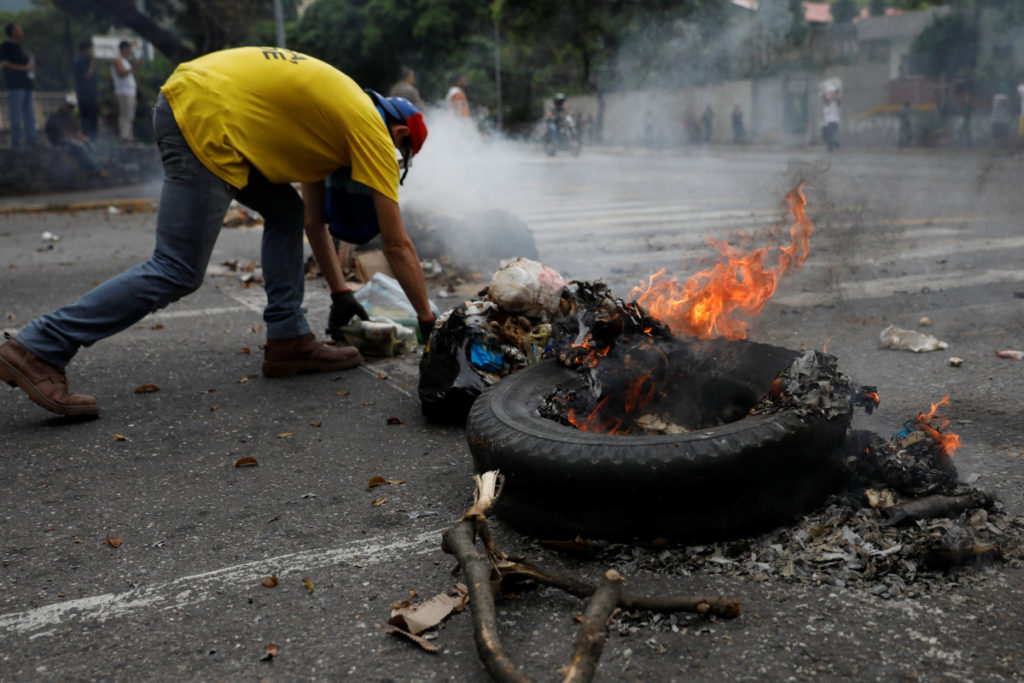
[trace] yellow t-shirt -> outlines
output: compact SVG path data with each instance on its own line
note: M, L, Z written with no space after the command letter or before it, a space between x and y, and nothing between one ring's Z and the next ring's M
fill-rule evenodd
M324 62L297 52L275 48L246 47L215 52L179 65L162 88L181 131L195 154L209 170L236 188L247 186L250 164L273 183L312 182L320 180L342 167L352 167L352 177L398 202L398 170L394 144L373 102L351 78Z

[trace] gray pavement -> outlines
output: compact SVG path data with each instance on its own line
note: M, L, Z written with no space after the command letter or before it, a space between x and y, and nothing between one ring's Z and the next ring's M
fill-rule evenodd
M460 577L440 547L440 530L455 523L470 501L472 465L462 429L426 423L416 397L418 354L377 360L345 373L271 380L259 376L263 291L214 266L199 292L80 353L67 372L72 388L98 396L102 418L78 423L49 415L10 388L0 391L0 680L487 680L475 650L468 612L450 617L435 635L443 653L430 655L380 630L392 603L446 592ZM701 239L737 228L772 227L783 191L803 177L816 229L806 267L788 279L755 323L750 338L795 348L828 346L846 373L879 387L883 405L856 425L887 433L945 394L964 445L955 457L961 473L998 494L1012 516L1024 516L1024 363L995 358L994 349L1024 347L1024 254L1020 158L938 152L722 151L654 154L585 152L581 159L547 158L527 150L466 162L459 169L488 186L473 195L511 211L531 225L543 260L575 279L605 278L620 296L661 266L692 274L707 254ZM597 680L835 679L1019 680L1024 669L1024 569L1003 564L952 573L936 588L914 597L882 599L858 588L716 571L689 572L623 560L618 566L637 592L723 595L744 601L744 615L733 621L620 619L606 646ZM149 255L154 214L99 210L0 214L0 314L11 331ZM554 680L569 658L582 603L544 588L499 602L499 624L512 656L539 680ZM878 349L878 332L890 322L913 328L924 315L935 321L927 331L951 343L947 351L919 354ZM606 563L562 557L494 521L499 545L588 578L599 577ZM258 259L259 230L225 229L210 263ZM310 319L322 327L330 303L321 280L306 283ZM406 183L411 201L437 194L426 159ZM431 295L445 309L474 290L444 291L433 285ZM150 185L93 198L112 202L152 195ZM365 490L374 475L404 482ZM274 661L260 660L269 642L280 648ZM93 200L76 196L45 199L45 204ZM249 455L259 467L235 468L235 461ZM42 242L44 230L60 235L59 243ZM950 354L965 359L961 368L949 367ZM276 573L276 589L260 583ZM160 391L135 393L148 383Z

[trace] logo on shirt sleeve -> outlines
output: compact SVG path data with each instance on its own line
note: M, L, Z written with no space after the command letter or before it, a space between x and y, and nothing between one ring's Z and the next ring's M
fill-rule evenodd
M281 60L288 61L293 64L309 59L306 56L296 52L288 51L277 48L265 48L261 50L265 60Z

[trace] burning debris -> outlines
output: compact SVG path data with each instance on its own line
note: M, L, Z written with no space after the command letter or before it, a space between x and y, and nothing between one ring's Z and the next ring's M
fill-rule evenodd
M614 298L605 285L575 282L563 292L562 304L553 324L553 339L559 361L585 376L587 392L557 385L539 408L543 416L582 430L610 434L676 434L727 424L748 415L794 410L801 415L817 414L828 419L849 415L852 405L862 406L869 414L879 402L875 387L854 387L851 379L839 371L836 357L812 350L800 356L789 351L785 364L767 372L755 370L766 358L745 358L720 340L705 340L676 335L636 303Z
M745 338L749 325L743 318L756 316L774 293L782 277L792 268L799 268L808 257L810 237L815 228L805 213L806 200L801 182L784 196L787 213L794 221L789 229L790 245L778 247L772 264L773 249L770 244L757 248L748 248L751 240L748 236L738 235L739 246L710 238L706 240L721 256L715 267L696 273L683 284L668 276L663 269L651 276L646 288L635 288L631 295L656 318L665 322L674 333L702 338L722 337L728 339Z

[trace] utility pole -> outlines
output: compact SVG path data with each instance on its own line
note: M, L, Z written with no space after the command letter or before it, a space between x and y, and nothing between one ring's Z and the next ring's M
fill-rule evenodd
M490 6L494 27L495 51L495 77L496 85L497 127L499 131L502 129L503 123L502 91L501 70L501 52L500 25L503 6L503 0L494 0Z
M282 1L284 0L274 0L273 4L275 25L276 29L276 41L277 47L284 48L286 47L284 28L283 6Z
M495 67L496 89L497 117L497 127L499 131L502 129L503 121L502 92L501 65L501 51L500 32L496 23L495 28Z

